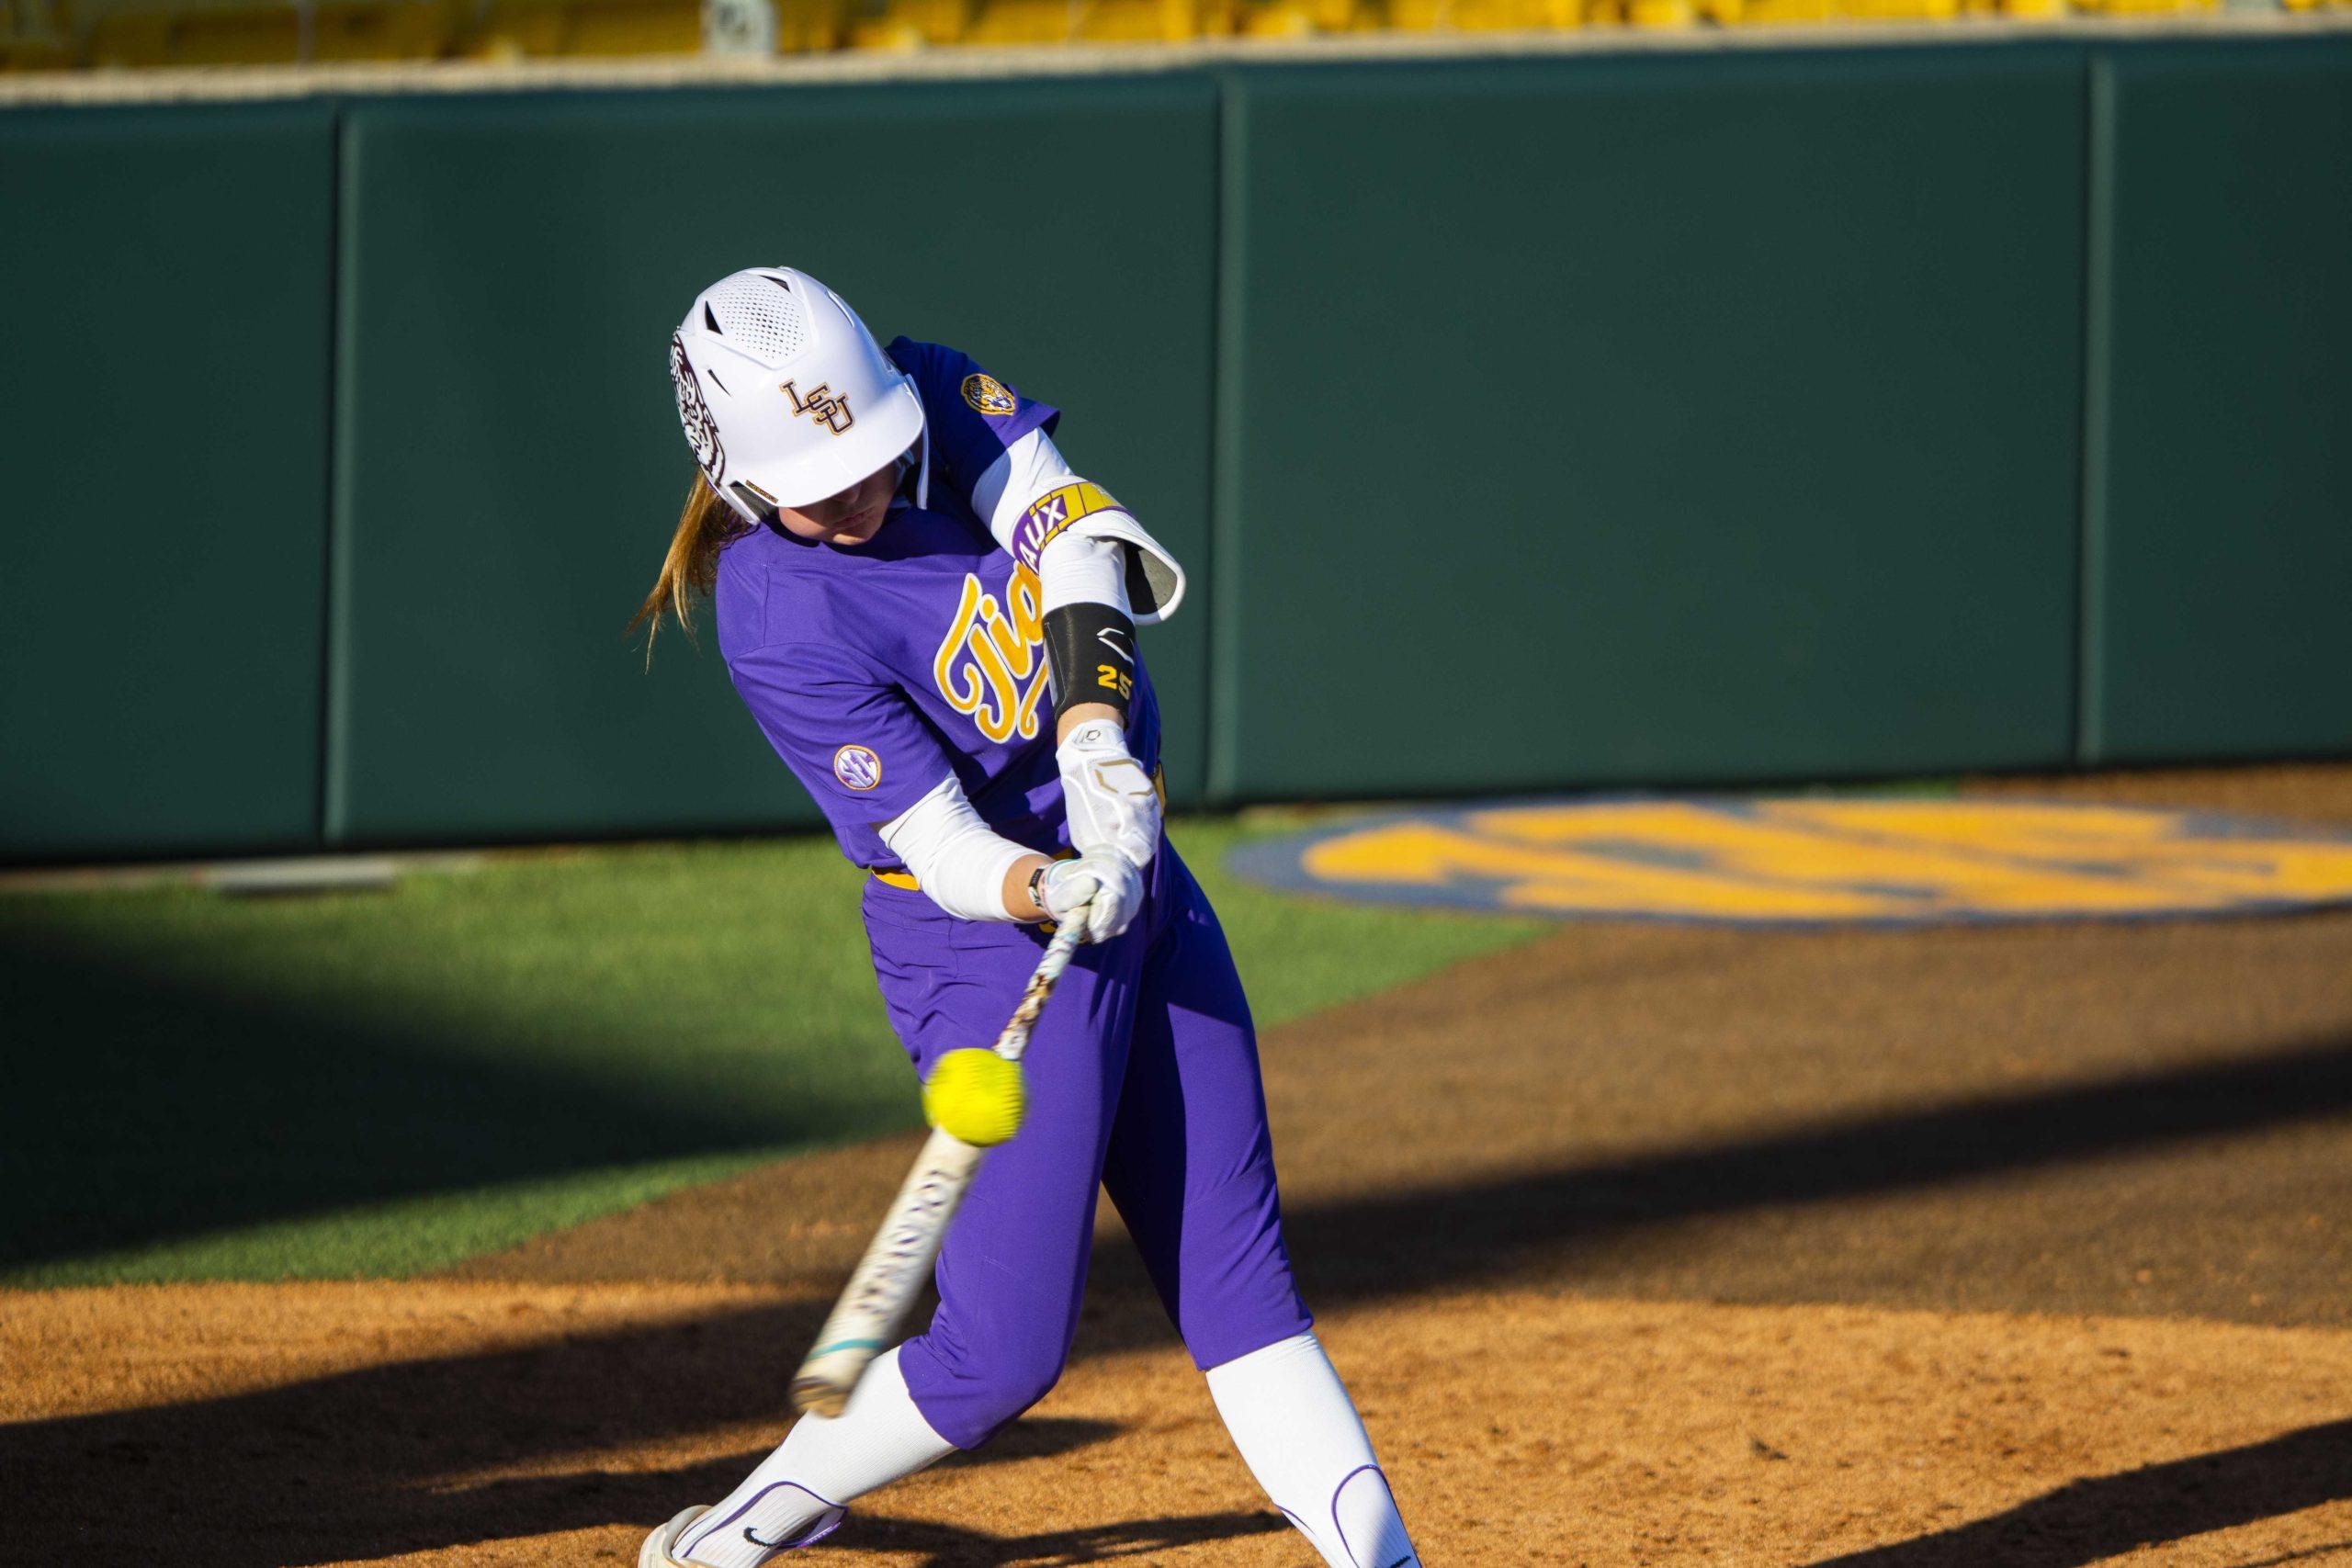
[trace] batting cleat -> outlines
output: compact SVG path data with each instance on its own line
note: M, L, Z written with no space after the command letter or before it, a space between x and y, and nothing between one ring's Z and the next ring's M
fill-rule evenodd
M650 1533L642 1545L638 1561L638 1568L695 1568L673 1553L688 1526L709 1510L706 1506L695 1506L687 1508Z

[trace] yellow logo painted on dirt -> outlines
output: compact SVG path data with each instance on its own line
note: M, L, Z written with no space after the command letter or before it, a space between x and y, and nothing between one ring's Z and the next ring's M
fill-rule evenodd
M1276 885L1395 899L1569 916L1774 923L1898 923L2245 912L2352 901L2352 839L2290 826L2194 814L2117 807L1933 799L1658 800L1494 807L1417 815L1243 848L1235 868Z

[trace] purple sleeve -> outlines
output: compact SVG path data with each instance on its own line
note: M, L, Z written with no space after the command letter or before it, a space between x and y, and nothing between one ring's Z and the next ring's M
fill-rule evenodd
M1023 436L1040 428L1050 434L1059 420L1060 410L1020 394L1017 389L989 375L977 362L956 349L899 337L889 345L888 355L914 378L925 412L934 468L934 483L943 477L967 502L976 483L996 459Z
M875 829L908 809L955 772L941 740L899 689L850 651L826 645L793 643L767 645L729 658L729 675L769 741L821 809L849 859L865 866L896 863Z

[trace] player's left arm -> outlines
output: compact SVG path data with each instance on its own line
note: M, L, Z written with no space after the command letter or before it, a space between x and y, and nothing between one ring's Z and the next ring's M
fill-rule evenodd
M1183 574L1172 557L1105 491L1073 473L1046 430L1035 429L1021 436L984 470L972 488L972 507L1005 549L1037 570L1045 645L1055 701L1057 752L1073 844L1080 851L1112 848L1139 868L1149 863L1160 833L1160 805L1149 776L1127 750L1126 727L1136 670L1136 627L1166 618L1182 598Z

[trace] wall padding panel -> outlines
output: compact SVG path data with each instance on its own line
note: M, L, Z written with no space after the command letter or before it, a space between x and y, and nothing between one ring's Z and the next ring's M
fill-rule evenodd
M2070 750L2081 343L2083 55L2056 45L1238 73L1225 130L1214 790L1226 797L1508 790L2059 763Z
M0 575L10 605L0 626L0 855L21 860L218 853L302 847L317 837L327 489L332 116L323 107L246 107L0 111Z
M2094 288L2105 296L2105 354L2096 364L2104 419L2103 457L2087 517L2094 570L2086 754L2088 761L2154 761L2352 753L2352 40L2301 39L2263 45L2121 48L2104 53L2098 75L2101 261Z

